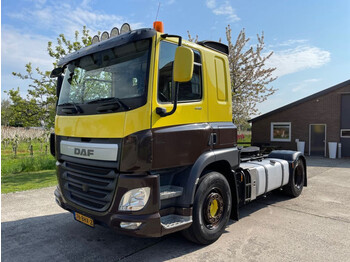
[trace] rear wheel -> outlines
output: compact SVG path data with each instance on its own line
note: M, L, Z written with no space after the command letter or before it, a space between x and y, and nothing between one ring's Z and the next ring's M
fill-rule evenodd
M224 231L230 216L231 208L231 194L230 187L225 177L221 174L217 172L210 172L201 178L198 188L195 194L193 209L193 222L190 228L186 229L183 234L186 238L193 242L205 245L215 242L220 237Z
M289 183L285 186L283 188L284 192L288 195L294 197L298 197L301 193L302 192L305 178L305 172L303 160L299 159L296 162L296 164L292 174L290 174Z

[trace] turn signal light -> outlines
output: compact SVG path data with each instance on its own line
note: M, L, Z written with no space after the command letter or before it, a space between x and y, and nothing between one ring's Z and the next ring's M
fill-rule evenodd
M153 28L157 31L161 33L164 33L164 29L163 22L159 21L155 21L153 24Z

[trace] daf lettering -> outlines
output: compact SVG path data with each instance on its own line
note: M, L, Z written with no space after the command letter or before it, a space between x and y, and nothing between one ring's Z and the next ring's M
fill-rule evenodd
M90 156L94 155L94 150L90 149L86 149L74 148L74 154L77 155L86 156Z
M60 144L60 153L63 155L94 160L113 161L117 161L118 151L118 144L106 144L94 143L76 142L63 140Z

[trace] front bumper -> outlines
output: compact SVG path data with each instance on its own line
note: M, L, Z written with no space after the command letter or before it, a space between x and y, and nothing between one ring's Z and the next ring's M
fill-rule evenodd
M59 186L55 191L55 196L57 204L63 208L71 212L77 212L94 219L95 224L106 226L120 233L140 237L159 237L188 227L189 225L183 227L170 229L164 228L161 223L159 189L159 177L155 175L136 176L134 175L119 175L117 187L114 199L109 209L105 212L96 212L77 205L64 197ZM118 209L120 201L124 193L132 189L147 186L151 188L151 192L150 197L145 207L138 211L119 211ZM123 222L141 222L141 224L138 228L133 230L121 228L120 223Z

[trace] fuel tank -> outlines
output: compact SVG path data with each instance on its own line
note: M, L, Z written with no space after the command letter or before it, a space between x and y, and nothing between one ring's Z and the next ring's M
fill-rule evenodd
M249 173L250 177L251 185L251 195L250 200L254 200L258 196L265 194L268 192L281 187L289 183L289 165L288 161L280 159L270 158L260 160L252 161L241 163L240 167Z

